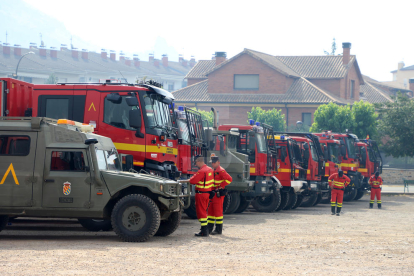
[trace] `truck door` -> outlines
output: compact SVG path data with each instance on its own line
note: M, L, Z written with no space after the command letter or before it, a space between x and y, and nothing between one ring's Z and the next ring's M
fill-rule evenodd
M37 132L20 134L16 134L16 132L0 131L0 206L17 207L32 206L32 191L34 167L34 162L36 154Z
M90 162L88 159L85 149L46 149L45 163L43 185L43 196L42 207L49 207L76 208L87 208L90 199L91 187L91 178L89 166Z

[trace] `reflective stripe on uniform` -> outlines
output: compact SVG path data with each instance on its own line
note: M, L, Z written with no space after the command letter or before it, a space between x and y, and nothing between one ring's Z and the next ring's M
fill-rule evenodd
M201 224L201 226L206 226L208 224L207 219L208 218L200 218L199 220Z
M331 202L331 206L336 206L336 202Z

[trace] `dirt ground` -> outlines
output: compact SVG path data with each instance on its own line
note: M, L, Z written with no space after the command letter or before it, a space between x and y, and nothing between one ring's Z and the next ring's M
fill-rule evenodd
M393 275L414 275L414 196L399 196L383 196L383 210L368 209L368 196L364 196L361 200L344 203L343 214L339 217L330 215L329 205L324 205L274 213L259 213L249 210L242 214L224 216L224 235L205 238L198 238L193 235L199 228L198 222L184 217L181 225L175 233L168 237L155 237L144 243L121 243L113 232L103 233L92 233L85 230L73 220L48 221L40 220L35 222L19 219L0 234L0 275L198 275Z

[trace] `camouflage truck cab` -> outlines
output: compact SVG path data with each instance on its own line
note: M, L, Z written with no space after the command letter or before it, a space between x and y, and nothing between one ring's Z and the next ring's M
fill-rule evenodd
M183 199L190 196L181 194L181 184L164 178L146 174L121 171L121 163L116 149L110 138L83 132L91 127L65 120L58 121L46 118L26 118L0 117L0 231L6 226L8 216L78 218L83 225L92 230L108 229L112 226L117 235L124 241L138 242L147 240L154 235L169 235L176 230L180 222Z

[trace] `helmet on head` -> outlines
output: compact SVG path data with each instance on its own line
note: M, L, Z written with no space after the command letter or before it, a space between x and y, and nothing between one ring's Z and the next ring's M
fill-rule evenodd
M215 162L219 161L219 157L215 155L217 154L213 153L212 153L210 157L210 163L217 163Z
M338 173L339 177L343 177L344 174L342 170L339 170Z
M376 177L379 177L379 171L376 171L375 174Z

